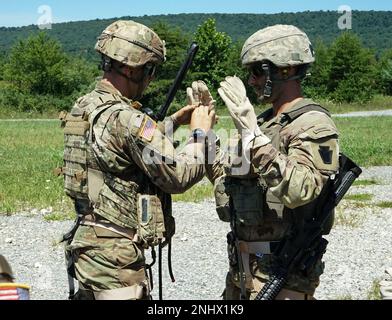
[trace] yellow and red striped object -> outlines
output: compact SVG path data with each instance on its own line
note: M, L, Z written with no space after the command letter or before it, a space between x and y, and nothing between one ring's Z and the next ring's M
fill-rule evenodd
M30 288L28 285L15 283L0 283L0 300L29 300L30 296L29 292Z

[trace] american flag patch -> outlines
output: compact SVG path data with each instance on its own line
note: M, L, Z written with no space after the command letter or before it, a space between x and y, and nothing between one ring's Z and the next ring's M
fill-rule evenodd
M29 287L30 286L11 283L9 284L0 284L0 301L3 300L29 300Z
M143 123L139 132L139 136L149 142L151 142L156 128L157 126L156 122L149 117L147 116L144 117Z

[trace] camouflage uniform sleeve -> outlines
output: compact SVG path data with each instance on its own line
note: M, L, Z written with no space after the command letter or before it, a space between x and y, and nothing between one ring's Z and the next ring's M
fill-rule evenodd
M222 150L220 144L220 138L214 135L209 139L208 148L208 153L206 157L206 175L212 184L214 184L216 179L223 175L224 175L224 166L226 155Z
M164 133L169 131L171 132L175 132L179 127L179 125L174 121L172 116L168 116L170 117L166 117L163 121L158 122L157 125L158 129L164 134Z
M198 182L204 177L205 173L204 159L205 147L205 143L194 143L191 141L184 147L180 153L177 153L172 143L172 139L165 136L158 124L146 115L140 112L135 112L123 111L119 116L119 120L125 131L123 144L127 145L129 155L134 163L147 175L156 186L168 193L182 193Z
M292 209L307 204L316 198L320 193L329 176L337 172L339 165L339 155L338 132L332 120L327 115L315 111L302 115L281 131L280 142L287 151L287 155L280 152L270 144L253 151L253 164L260 168L262 176L272 193L282 201L285 206Z

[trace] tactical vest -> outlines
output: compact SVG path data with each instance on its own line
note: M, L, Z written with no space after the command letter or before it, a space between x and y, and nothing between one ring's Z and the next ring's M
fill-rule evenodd
M215 186L216 210L221 221L235 223L237 235L240 240L251 241L255 241L280 240L293 230L297 223L302 223L303 219L311 219L316 212L319 198L304 206L294 209L289 209L270 191L265 182L259 175L251 174L247 177L232 177L228 175L223 176L217 179ZM312 111L318 111L330 116L329 112L319 105L303 100L301 105L294 110L283 114L279 129L275 127L270 130L262 129L263 133L271 139L271 144L282 153L287 155L287 151L284 147L280 138L280 131L290 123L305 113ZM258 120L265 120L270 118L274 111L270 109L258 116ZM331 214L331 218L325 231L325 235L329 233L332 227L334 219L334 214Z
M129 110L129 107L120 101L115 96L104 94L94 99L80 99L72 109L70 113L62 112L60 116L64 130L64 167L58 170L58 174L64 175L64 192L75 201L75 207L79 214L88 214L94 212L103 218L121 227L134 229L147 247L157 245L162 238L170 239L174 233L174 219L171 214L171 197L153 185L146 175L135 165L133 165L121 172L102 170L100 164L100 150L95 141L93 128L100 116L106 111L110 110L108 120L113 113L123 110ZM136 148L135 144L130 148Z

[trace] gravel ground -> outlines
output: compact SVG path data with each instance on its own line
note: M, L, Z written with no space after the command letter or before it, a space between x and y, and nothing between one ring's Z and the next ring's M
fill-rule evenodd
M366 299L374 281L383 277L385 267L392 266L392 257L391 253L392 241L390 235L392 231L392 208L382 209L374 205L381 201L390 201L392 192L392 167L375 167L366 169L360 179L375 178L383 184L377 185L351 188L350 193L370 193L375 196L367 207L356 207L351 203L343 202L339 209L347 216L352 216L360 222L356 227L340 225L336 225L327 239L330 243L327 252L324 257L326 268L316 293L317 299L340 299L350 297L354 299ZM164 249L163 273L164 299L200 299L205 300L220 299L227 268L227 258L225 241L228 230L228 224L220 222L214 209L214 200L209 200L198 204L188 203L175 203L173 208L177 223L177 232L173 240L173 269L176 279L176 283L171 283L168 276L166 259L167 249ZM28 212L10 216L0 216L0 251L11 263L18 281L30 284L32 288L31 298L38 300L66 299L68 288L64 262L62 245L56 245L56 241L71 225L72 221L58 222L48 222L44 220L45 210ZM155 266L154 286L154 299L158 294L157 275Z
M332 116L336 117L359 117L378 116L392 116L392 110L382 110L380 111L361 111L353 112L342 114L336 114Z

